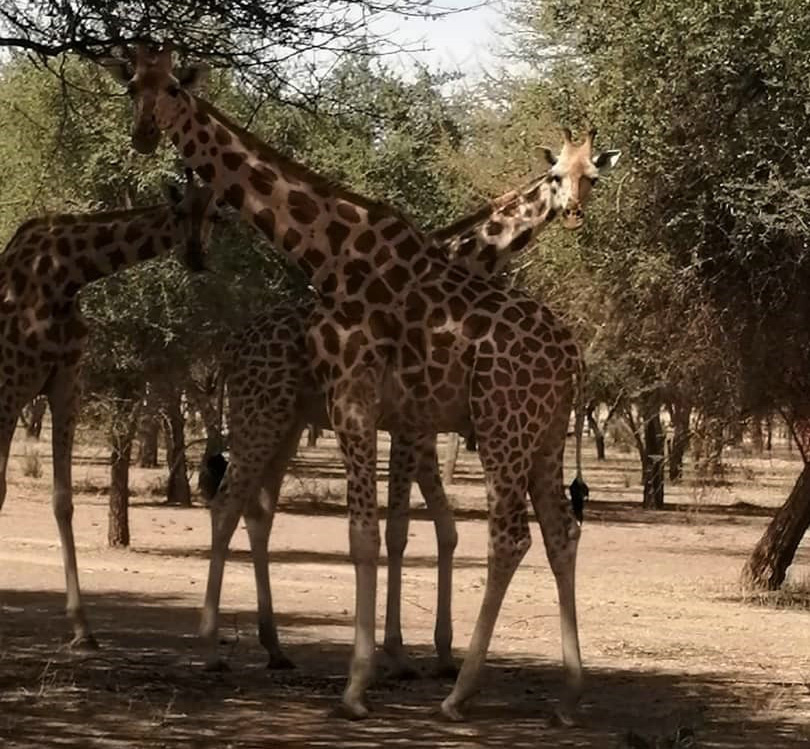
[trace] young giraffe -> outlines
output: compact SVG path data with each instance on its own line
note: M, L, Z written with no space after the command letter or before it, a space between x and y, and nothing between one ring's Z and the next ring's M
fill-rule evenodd
M356 575L355 638L348 682L341 701L349 717L366 717L365 693L374 671L376 586L380 540L376 488L377 428L415 437L442 432L475 430L486 481L490 529L487 584L469 650L451 694L441 704L447 718L462 720L461 707L475 691L502 600L514 572L530 545L526 500L527 490L540 523L559 594L566 693L559 715L568 722L581 694L582 672L575 613L574 566L580 529L565 497L562 482L562 457L580 352L569 331L545 306L518 290L508 289L451 264L442 251L397 210L347 190L280 154L191 91L201 69L175 70L170 47L155 53L140 45L133 68L126 59L106 63L128 87L134 105L133 146L142 153L153 153L165 131L185 162L307 275L319 298L308 321L307 344L316 381L327 397L329 416L346 465L350 552ZM580 145L567 143L549 173L551 208L569 229L581 227L592 181L613 158L593 155L590 139ZM243 510L242 501L263 478L260 472L243 476L241 487L226 481L222 501L212 506L212 553L201 631L210 640L228 545Z
M257 586L259 638L269 655L268 667L280 669L294 666L282 651L273 615L266 551L281 484L306 423L330 429L323 397L307 373L306 332L311 303L280 305L257 318L230 340L223 354L223 376L229 380L230 477L245 470L244 465L254 463L262 470L264 491L242 498ZM408 678L416 674L404 647L401 629L401 585L403 553L407 545L411 486L416 479L434 522L438 549L438 579L436 624L434 633L439 675L456 675L452 652L452 562L457 539L453 514L444 491L440 475L435 435L425 435L423 441L394 434L390 446L388 511L385 536L388 560L387 600L383 648L393 663L395 676ZM469 215L431 234L451 259L483 277L493 277L507 266L510 259L529 247L549 216L551 186L546 174L491 201ZM212 503L228 464L222 455L211 456L201 474L200 485L207 500ZM218 668L222 665L216 653L219 638L214 630L208 668ZM571 141L570 130L563 131L567 142Z
M78 370L89 329L82 317L77 294L85 285L182 245L184 262L193 270L200 270L214 209L213 192L208 186L196 186L189 180L185 193L171 186L168 204L144 208L85 214L51 215L33 219L21 225L0 256L0 509L6 495L6 472L11 441L20 410L39 393L47 396L52 416L53 483L53 508L60 536L66 579L67 613L74 630L73 647L96 648L81 602L72 523L73 510L71 476L72 445L79 404Z

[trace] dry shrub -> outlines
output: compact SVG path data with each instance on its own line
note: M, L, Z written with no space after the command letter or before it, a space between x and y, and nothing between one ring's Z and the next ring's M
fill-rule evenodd
M43 473L42 464L37 449L30 450L26 447L22 459L22 472L25 477L37 479L41 478Z

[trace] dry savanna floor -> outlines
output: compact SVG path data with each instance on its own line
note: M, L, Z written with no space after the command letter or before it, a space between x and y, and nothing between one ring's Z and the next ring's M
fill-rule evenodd
M433 712L452 684L431 676L435 570L434 533L416 489L405 572L403 611L404 634L424 675L404 683L388 677L384 657L368 699L373 713L366 722L349 723L332 714L343 686L353 631L353 571L348 559L340 467L332 440L322 439L316 449L303 449L288 480L272 537L271 576L282 637L298 667L295 671L269 672L255 634L253 575L243 529L237 532L223 590L223 628L231 669L221 674L202 671L194 636L207 573L209 522L205 508L167 508L159 492L166 469L133 470L132 548L114 551L106 547L106 450L85 440L75 460L76 530L83 597L102 648L94 655L75 654L63 648L69 634L64 612L62 561L49 504L50 464L48 443L26 443L19 435L13 446L8 497L0 519L0 746L17 748L272 747L587 747L668 747L680 728L683 747L810 747L810 610L805 593L810 585L810 540L803 543L791 572L792 595L770 602L743 600L735 580L745 559L799 472L798 460L783 447L764 459L729 453L725 481L703 486L689 473L682 485L668 489L669 510L653 513L640 510L637 459L610 447L607 462L586 466L592 496L581 541L578 568L578 603L587 688L575 728L561 728L550 718L561 680L556 592L535 524L535 542L511 586L500 617L480 695L470 705L467 723L446 724ZM481 599L486 568L485 505L477 457L462 453L456 482L448 489L457 505L460 536L454 583L455 646L459 659L464 655ZM381 640L386 578L381 569L378 618ZM23 476L36 462L33 453L41 455L42 477Z

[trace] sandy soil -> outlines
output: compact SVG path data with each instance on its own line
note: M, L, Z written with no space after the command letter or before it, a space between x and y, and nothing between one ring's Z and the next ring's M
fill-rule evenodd
M205 508L170 509L155 495L165 471L134 471L131 550L107 549L104 450L86 446L76 460L76 530L84 598L102 649L88 657L66 651L62 566L55 526L49 507L50 474L46 445L15 444L9 494L0 519L0 747L26 747L352 747L570 747L671 746L662 740L683 726L694 732L695 747L810 747L810 610L798 603L786 608L742 601L735 583L742 563L799 471L794 458L785 452L772 460L731 457L727 486L701 487L691 478L668 497L677 505L661 514L638 510L638 472L633 455L612 454L607 464L588 466L593 496L579 552L578 599L587 688L576 728L555 727L550 710L559 692L559 633L555 589L536 526L535 543L514 580L501 613L481 694L470 706L467 724L447 724L433 712L452 684L430 676L435 581L433 532L416 492L404 584L403 622L406 639L425 675L419 680L398 683L387 676L382 655L379 680L369 692L372 718L352 724L331 714L342 691L353 630L353 580L334 444L324 439L317 449L304 452L284 490L285 499L272 536L272 587L282 634L298 670L270 673L255 635L253 576L244 531L238 531L222 597L231 671L221 674L204 673L196 654L194 634L207 571L208 520ZM486 539L482 490L474 456L465 455L451 492L459 507L459 538L454 589L455 646L461 659L470 636L484 586ZM790 575L794 585L810 581L810 542L805 541ZM23 478L24 453L36 450L43 456L43 478ZM381 640L386 576L381 570L378 621ZM648 740L626 739L629 731Z

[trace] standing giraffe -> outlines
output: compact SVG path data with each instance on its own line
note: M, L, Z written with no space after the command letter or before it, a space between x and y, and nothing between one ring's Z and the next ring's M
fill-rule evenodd
M442 250L399 211L335 184L270 147L193 92L202 69L174 69L170 46L155 53L140 44L134 60L106 60L107 67L126 85L134 105L133 146L142 154L155 151L164 131L190 167L308 277L319 298L308 321L307 347L317 385L326 393L329 414L346 466L350 553L356 574L355 637L348 682L341 701L347 716L360 719L368 714L363 698L374 671L376 588L380 539L376 487L377 428L421 439L425 434L475 429L486 482L489 520L488 571L484 597L467 656L442 710L449 719L462 720L462 706L475 691L503 598L516 568L531 544L526 503L528 492L540 524L559 594L566 693L558 713L568 722L582 692L582 671L575 612L574 569L580 529L563 493L562 464L566 429L573 398L573 378L579 367L579 350L569 331L545 306L518 290L509 289L450 263ZM593 154L591 137L580 144L567 142L548 173L552 209L570 230L584 222L584 204L599 173L613 164L617 154ZM207 640L214 629L226 550L243 510L242 502L263 479L258 472L243 476L241 487L228 482L227 502L212 505L212 551L201 632Z
M262 486L252 485L254 493L242 499L257 586L259 638L269 655L268 668L280 669L294 667L282 650L274 620L268 573L267 546L281 485L290 458L295 454L305 424L330 429L323 396L308 373L306 333L311 303L282 304L256 318L228 342L222 356L223 368L221 375L229 380L229 413L230 455L229 480L240 486L239 472L262 473ZM387 600L383 648L393 663L395 676L408 678L416 674L404 647L401 629L401 585L403 552L407 546L411 485L416 480L434 521L438 548L438 580L436 625L434 633L439 675L454 675L456 670L452 655L452 565L457 536L453 514L444 491L439 470L435 434L419 439L393 434L390 451L386 539L388 563ZM431 233L453 262L462 264L484 278L494 277L506 267L510 259L529 247L549 216L551 186L545 173L519 189L508 192L448 226ZM199 483L208 502L227 502L227 498L214 496L228 464L221 455L209 457ZM208 668L219 668L222 664L217 654L217 628L213 629Z
M196 186L189 180L185 193L171 186L168 204L136 209L94 213L50 215L33 219L21 225L0 256L0 509L6 495L6 472L11 441L20 410L38 394L47 395L52 417L53 483L53 508L60 536L66 579L67 613L75 632L71 646L93 648L97 647L81 604L72 521L73 510L71 476L72 445L79 405L78 368L89 330L82 316L77 293L87 284L182 245L184 262L193 270L201 270L215 205L210 187Z

